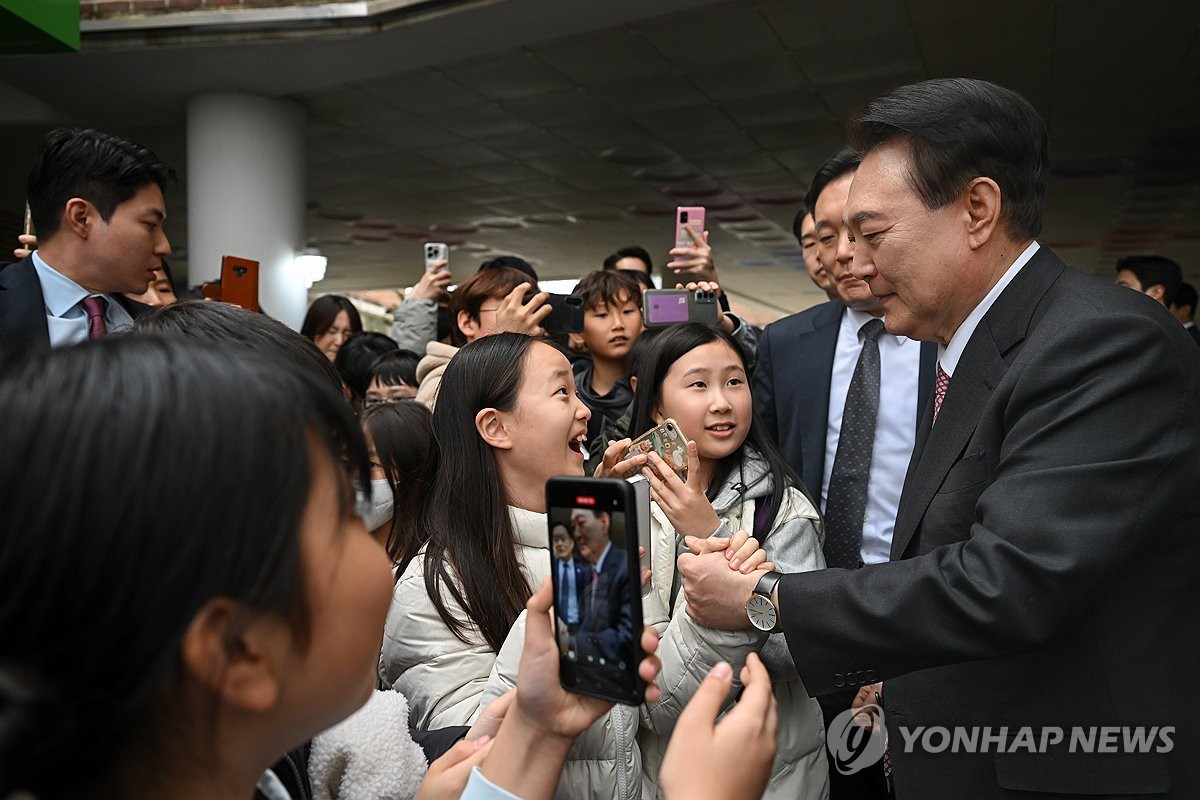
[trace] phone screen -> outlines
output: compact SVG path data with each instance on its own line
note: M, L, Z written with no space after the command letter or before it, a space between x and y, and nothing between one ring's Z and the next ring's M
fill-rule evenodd
M649 325L666 325L689 322L689 301L688 292L684 290L661 290L657 293L646 292L646 320Z
M644 695L644 684L636 673L642 656L639 637L642 625L637 547L637 519L633 486L619 480L554 478L547 485L548 515L555 614L560 656L560 682L568 690L631 705L639 705Z

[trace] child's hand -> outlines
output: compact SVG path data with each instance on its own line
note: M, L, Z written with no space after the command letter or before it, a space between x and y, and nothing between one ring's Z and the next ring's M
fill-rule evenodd
M744 689L741 698L719 723L715 720L731 686L732 668L723 662L712 669L680 715L669 744L660 772L660 781L666 797L673 799L702 797L711 800L735 800L760 796L766 787L776 750L778 711L769 676L757 654L751 652L741 673Z
M440 757L431 763L414 800L449 800L460 797L469 779L472 769L482 763L490 752L493 740L491 736L484 735L480 737L461 740Z
M677 283L675 289L685 289L693 292L699 290L711 292L716 296L720 296L721 292L720 286L715 282L704 281L694 282L695 281L685 284ZM733 318L725 312L721 312L718 323L725 332L732 334L736 326Z
M773 569L774 565L770 563L766 551L760 548L757 540L744 531L738 531L729 540L729 544L725 550L725 555L729 563L730 568L745 573L766 568Z
M629 437L618 441L610 441L604 452L601 463L596 467L593 477L601 478L605 477L626 478L636 473L647 464L647 456L642 453L635 454L631 458L622 460L623 455L633 441Z
M642 472L650 482L652 499L660 506L680 536L708 537L720 527L720 521L707 498L700 483L699 457L695 441L687 444L688 458L688 479L685 483L656 452L648 453L649 462Z

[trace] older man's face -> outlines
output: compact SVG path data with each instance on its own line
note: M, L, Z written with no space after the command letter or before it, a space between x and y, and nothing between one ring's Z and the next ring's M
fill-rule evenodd
M930 212L908 182L909 157L905 143L893 140L878 147L866 156L854 176L843 214L854 241L852 273L866 281L883 308L887 331L923 340L946 342L986 291L988 276L971 274L965 267L971 254L966 239L971 216L959 201Z
M608 529L609 519L606 514L598 515L589 509L575 509L572 513L571 519L574 537L581 555L590 562L594 564L599 560L609 542L609 536Z

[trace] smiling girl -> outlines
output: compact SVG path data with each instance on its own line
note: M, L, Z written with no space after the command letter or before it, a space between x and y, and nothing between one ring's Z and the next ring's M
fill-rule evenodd
M790 573L823 568L821 521L808 493L754 419L745 359L729 334L694 323L665 329L639 363L630 432L634 438L671 417L690 440L686 478L675 474L656 453L643 470L651 485L652 590L645 602L657 606L664 621L663 675L674 675L682 666L670 663L675 653L699 653L698 662L713 663L721 658L736 664L752 649L759 649L770 673L780 708L779 748L766 797L815 799L827 796L827 764L822 750L823 726L820 708L803 687L781 634L770 635L765 642L746 631L726 633L700 627L683 612L686 601L677 589L676 558L687 550L684 537L729 537L739 530L754 534L776 569ZM665 688L662 702L647 707L641 741L648 796L663 795L656 785L658 766L679 710L694 689L694 682ZM732 568L753 569L730 553ZM654 617L648 607L646 621Z

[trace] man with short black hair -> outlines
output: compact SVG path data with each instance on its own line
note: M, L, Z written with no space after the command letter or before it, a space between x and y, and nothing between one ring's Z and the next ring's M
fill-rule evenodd
M1155 255L1135 255L1121 258L1116 265L1117 274L1115 283L1150 296L1164 306L1171 306L1182 282L1182 272L1180 266L1171 259Z
M805 205L814 221L816 255L830 278L835 295L831 301L770 324L760 340L753 384L756 411L790 463L819 502L825 521L824 555L827 566L852 569L888 560L900 491L916 439L924 402L933 390L936 346L885 332L882 309L867 283L851 274L851 261L855 247L843 222L843 211L860 158L853 151L843 150L826 161L812 180ZM884 796L884 780L878 766L846 776L830 763L830 800L862 800ZM819 697L825 717L831 719L851 706L855 690Z
M48 134L28 178L27 197L39 247L29 257L0 269L0 345L12 349L37 349L67 345L130 329L134 320L150 309L122 295L145 293L171 249L163 227L166 215L163 193L175 173L145 147L99 131L59 128Z
M1200 673L1200 641L1192 633L1200 613L1200 508L1192 500L1200 480L1200 354L1177 323L1143 298L1072 268L1039 243L1048 163L1047 127L1027 100L1008 89L973 79L941 79L905 86L874 100L849 124L850 141L863 156L843 212L855 243L852 270L881 302L888 331L939 343L938 386L924 416L898 510L890 561L853 570L825 570L769 578L770 594L754 595L760 576L739 576L718 552L680 556L679 569L691 616L709 627L742 629L752 624L738 605L769 597L807 690L819 694L881 681L897 797L994 799L1099 796L1186 798L1200 797L1200 728L1186 702ZM963 746L962 736L982 735L985 746ZM1079 746L1087 736L1107 738L1102 746ZM1139 746L1131 737L1149 734L1154 746Z

